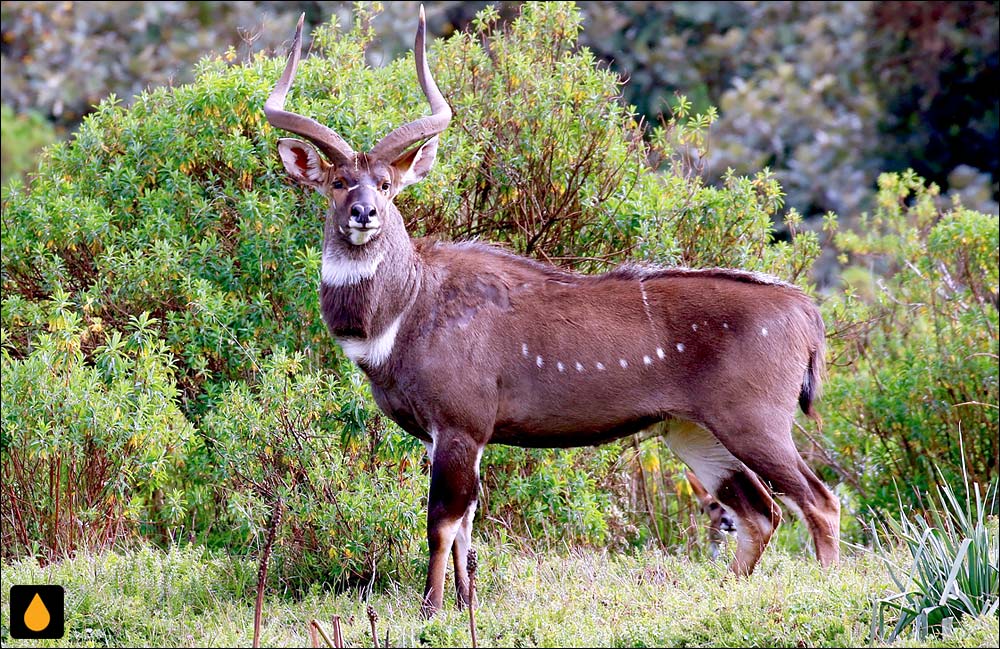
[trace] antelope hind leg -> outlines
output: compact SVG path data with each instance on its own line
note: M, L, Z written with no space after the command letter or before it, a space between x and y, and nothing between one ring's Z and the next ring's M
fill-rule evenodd
M781 519L781 513L767 489L747 466L736 457L707 429L691 422L675 420L667 423L665 439L670 447L698 476L706 491L728 508L735 520L737 531L737 544L736 555L729 568L735 573L743 576L752 572Z
M813 539L817 560L825 567L839 561L839 532L840 506L838 500L810 469L796 449L791 434L792 419L790 415L775 414L768 418L758 418L756 424L741 428L721 428L719 438L735 456L767 483L777 496L805 522ZM730 435L721 431L733 431Z

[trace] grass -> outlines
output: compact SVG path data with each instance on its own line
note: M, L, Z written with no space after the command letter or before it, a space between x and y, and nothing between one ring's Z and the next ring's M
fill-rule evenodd
M868 643L874 601L892 591L893 583L879 560L867 554L848 556L836 570L823 571L809 558L772 549L751 578L732 579L721 564L697 563L656 552L614 556L594 549L532 556L504 547L479 547L480 606L476 616L479 646L856 646ZM2 566L3 617L0 638L4 646L249 646L252 636L255 563L248 558L235 559L194 546L160 550L145 545L136 549L74 558L41 568L31 559ZM451 592L444 611L431 621L418 619L419 585L416 579L374 593L367 603L355 592L329 594L318 588L297 601L272 593L264 606L263 646L308 646L307 620L316 617L328 627L332 614L342 615L347 646L372 646L365 608L369 602L378 613L381 640L388 629L390 646L468 646L468 616L455 610ZM9 589L12 584L57 583L66 587L67 635L59 641L14 640L9 637ZM965 621L948 638L923 640L918 646L998 646L997 620L988 616ZM914 646L912 639L902 638L896 646Z

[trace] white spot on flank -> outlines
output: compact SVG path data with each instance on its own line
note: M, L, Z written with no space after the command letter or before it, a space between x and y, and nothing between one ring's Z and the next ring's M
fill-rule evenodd
M544 361L542 356L538 355L537 357L536 355L536 363L537 367L542 368L544 364Z
M377 367L383 364L391 355L397 333L403 318L402 313L380 334L372 338L336 338L338 342L347 356L354 362L359 363L363 361L372 367Z
M643 357L643 361L645 365L651 365L652 363L652 358L647 355Z
M583 372L584 370L584 366L579 362L575 362L575 367L578 372Z
M620 366L624 369L627 369L628 365L627 361L624 359L620 359L619 362Z
M728 323L724 322L723 324L723 328L725 329L729 329L729 327Z
M766 337L768 335L768 331L767 328L762 328L761 331L762 336Z
M560 373L564 372L565 368L564 364L561 362L557 362L557 368Z
M695 323L694 322L691 326L691 327L693 331L697 331L698 329L698 325Z
M682 343L677 343L676 347L678 352L683 352L685 348L684 344Z
M321 277L323 284L333 287L353 285L374 276L383 258L381 254L369 259L354 260L341 257L329 250L324 250L322 258Z
M595 366L598 370L602 371L606 368L605 367L602 362L597 362Z
M661 360L665 358L665 353L663 349L659 347L656 350L657 355Z
M522 343L522 353L524 357L528 357L529 356L529 352L527 343Z

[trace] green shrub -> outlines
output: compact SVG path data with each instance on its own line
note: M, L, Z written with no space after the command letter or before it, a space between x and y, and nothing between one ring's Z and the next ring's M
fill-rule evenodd
M35 337L27 348L17 348L4 330L2 357L2 421L0 449L2 456L2 546L4 558L37 555L44 561L81 550L101 550L143 532L158 538L185 513L174 500L179 486L174 479L178 466L183 464L193 430L177 406L172 358L153 331L155 324L145 313L131 318L125 331L105 330L100 319L81 315L66 293L59 291L46 304L38 305L47 315L47 331ZM16 306L5 299L4 310Z
M835 238L844 262L854 265L853 282L864 290L846 287L844 295L826 303L833 367L821 407L826 423L824 434L834 458L865 504L885 513L894 510L898 481L903 501L917 505L921 496L944 484L963 485L963 466L967 467L970 482L983 486L998 477L998 309L998 218L956 207L941 211L936 204L936 186L925 187L921 178L911 174L881 176L877 210L861 219L859 231L839 232Z
M422 556L424 514L421 502L426 486L422 444L408 435L387 434L382 417L370 415L360 375L353 373L339 378L306 369L303 356L279 352L262 362L259 376L251 383L233 383L224 393L220 406L205 416L201 427L220 462L216 467L198 466L190 474L194 487L188 494L203 492L208 501L213 471L228 498L216 500L217 513L203 510L215 523L209 543L223 546L261 548L274 510L280 508L280 525L271 565L271 575L300 593L316 582L342 586L413 575L410 562Z

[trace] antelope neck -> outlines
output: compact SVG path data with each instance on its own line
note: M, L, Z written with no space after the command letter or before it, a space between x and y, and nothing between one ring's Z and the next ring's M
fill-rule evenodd
M397 333L418 294L422 281L422 270L412 246L407 239L404 245L392 246L389 240L380 243L388 244L363 256L349 254L327 241L324 246L322 280L320 294L323 317L330 331L349 357L367 371L381 366L391 357Z

